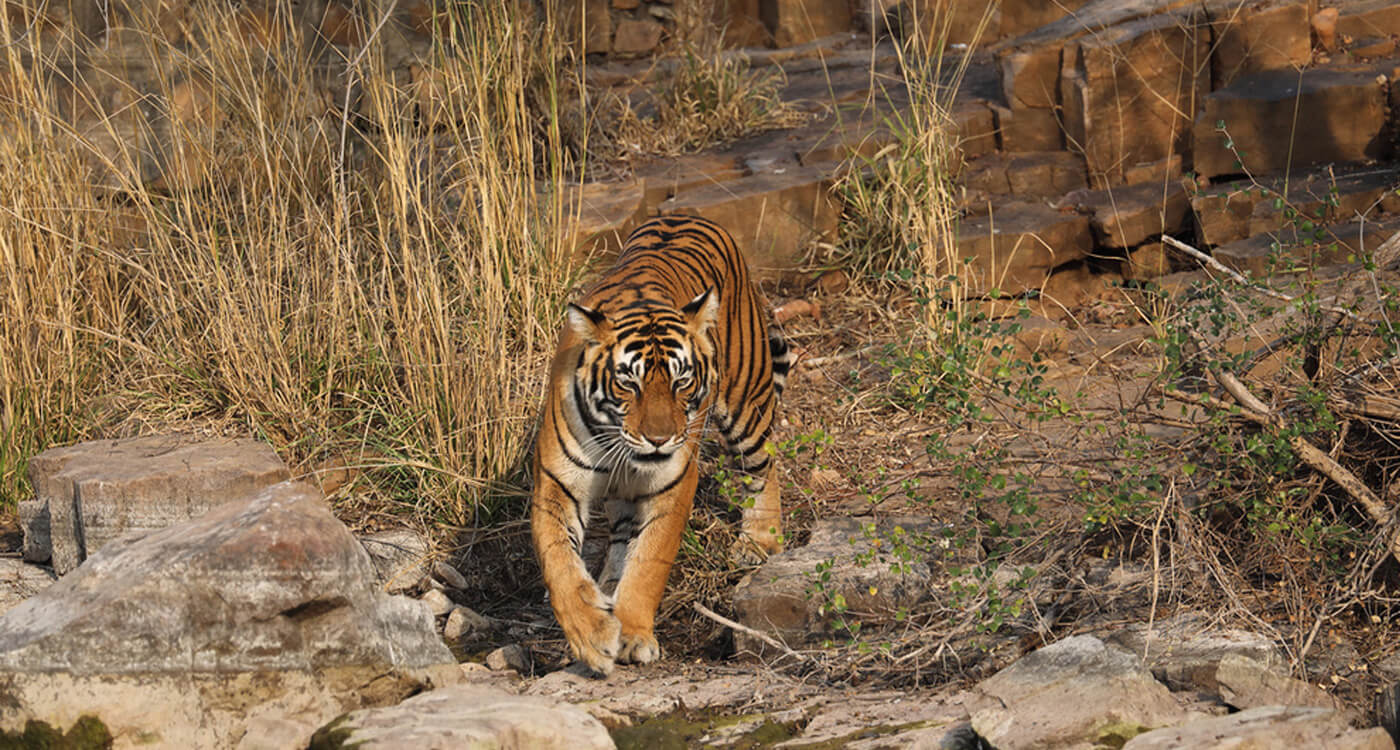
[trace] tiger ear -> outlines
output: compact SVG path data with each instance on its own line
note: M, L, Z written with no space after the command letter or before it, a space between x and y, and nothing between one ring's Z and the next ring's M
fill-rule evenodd
M719 297L712 286L685 305L681 310L682 314L686 317L691 333L698 336L705 333L717 320Z
M607 323L607 319L603 313L571 302L567 307L567 326L584 340L598 342L603 340L602 327Z

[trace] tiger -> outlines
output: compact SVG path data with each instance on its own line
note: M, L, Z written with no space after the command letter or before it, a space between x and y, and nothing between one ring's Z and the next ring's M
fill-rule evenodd
M710 424L744 473L740 551L759 558L782 550L780 490L770 433L793 357L734 239L720 225L702 218L669 214L644 222L628 236L615 262L577 302L568 305L547 380L545 402L533 458L530 515L532 540L554 615L564 631L572 656L596 674L609 675L617 663L646 664L661 656L654 630L655 616L690 513L697 484L700 434ZM581 557L589 511L602 503L610 527L608 547L596 582Z

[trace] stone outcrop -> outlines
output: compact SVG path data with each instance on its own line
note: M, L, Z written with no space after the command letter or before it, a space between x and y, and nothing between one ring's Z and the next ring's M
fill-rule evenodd
M10 698L0 709L0 727L12 729L33 718L64 727L85 713L98 714L115 734L152 737L170 746L230 746L242 735L248 717L290 714L311 718L311 728L362 701L389 702L457 675L453 657L436 634L430 614L415 601L378 593L369 556L310 485L288 482L271 486L250 499L223 503L196 519L144 534L129 534L92 555L83 565L0 617L0 691Z
M848 517L820 521L813 527L808 545L775 555L741 581L733 594L736 619L751 627L793 644L828 637L837 626L838 614L830 606L838 594L848 608L865 613L864 617L893 616L900 607L911 607L929 595L923 584L929 577L928 565L920 558L918 540L934 532L928 520L914 517L885 519L876 526L873 519ZM899 558L886 541L883 550L872 546L871 539L902 537L911 541L911 559ZM740 649L763 652L763 644L740 634ZM878 534L866 533L878 527Z
M1217 670L1225 658L1243 658L1264 668L1280 668L1286 663L1282 652L1273 641L1251 632L1214 626L1204 614L1189 613L1150 625L1144 624L1134 625L1104 636L1105 642L1141 657L1156 678L1174 690L1218 691Z
M1108 646L1093 636L1075 636L1039 649L978 684L975 690L1000 702L1000 706L979 710L972 715L972 728L994 747L1065 747L1135 735L1143 729L1179 724L1189 717L1164 685L1156 681L1138 657Z
M289 478L287 468L267 444L248 439L197 439L179 435L89 442L45 451L29 461L29 476L36 498L21 503L20 513L25 532L24 558L32 562L51 561L56 574L69 572L109 542L124 534L149 532L194 518L225 502L250 498L264 489Z

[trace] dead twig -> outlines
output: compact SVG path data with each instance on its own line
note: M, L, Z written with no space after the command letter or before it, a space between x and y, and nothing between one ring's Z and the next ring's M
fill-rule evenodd
M698 602L692 602L693 609L702 615L724 626L751 636L795 659L808 662L814 665L821 666L816 659L796 651L768 635L718 614Z
M1386 504L1366 485L1327 453L1308 442L1302 435L1294 435L1289 441L1290 448L1299 459L1340 486L1357 502L1376 525L1383 529L1393 522L1393 516ZM1218 383L1245 409L1267 420L1276 427L1286 426L1281 418L1266 404L1253 395L1244 384L1232 372L1214 367L1214 374ZM1388 543L1388 550L1400 562L1400 533L1392 533Z
M1191 256L1213 270L1226 275L1237 282L1255 289L1268 296L1289 303L1295 303L1297 298L1277 291L1262 284L1252 281L1241 274L1226 266L1211 256L1181 241L1167 235L1162 235L1162 242ZM1349 309L1334 306L1318 304L1319 309L1343 316L1354 321L1365 320Z

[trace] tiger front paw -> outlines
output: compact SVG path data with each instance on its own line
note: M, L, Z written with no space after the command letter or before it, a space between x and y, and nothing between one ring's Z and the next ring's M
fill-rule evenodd
M617 618L610 612L601 608L589 606L579 613L561 620L573 657L595 672L605 676L611 673L621 648L621 627Z
M621 637L621 647L616 660L623 663L645 664L657 660L660 655L660 647L653 633L624 634Z

